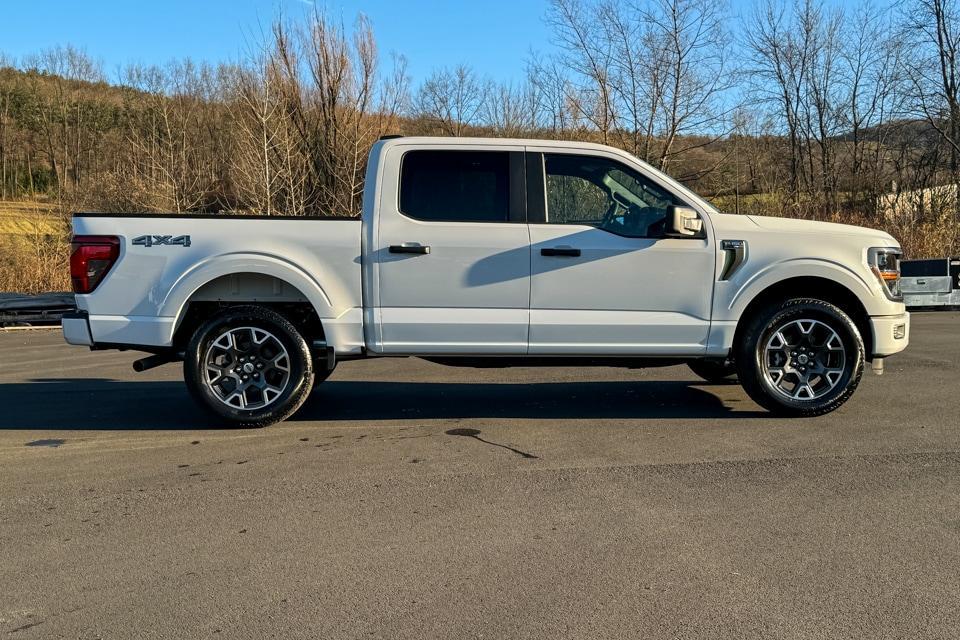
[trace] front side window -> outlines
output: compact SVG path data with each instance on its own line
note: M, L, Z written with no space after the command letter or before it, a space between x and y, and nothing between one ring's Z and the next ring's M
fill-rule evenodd
M672 205L684 205L673 194L635 171L615 161L601 157L560 154L546 154L544 158L546 178L547 204L547 222L551 224L575 224L592 226L621 235L633 237L660 237L664 233L668 209Z
M474 222L506 222L509 217L509 185L510 165L508 152L485 151L419 150L407 152L402 158L400 188L400 211L409 217L425 221Z

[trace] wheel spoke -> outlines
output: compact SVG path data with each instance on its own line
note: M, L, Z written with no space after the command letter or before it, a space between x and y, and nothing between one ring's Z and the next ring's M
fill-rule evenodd
M833 368L829 369L823 369L823 375L828 381L831 386L835 386L845 371L841 368Z
M211 384L215 384L222 378L228 374L222 366L212 363L207 363L206 366L208 378L208 382ZM209 376L212 372L215 377Z
M224 398L223 401L227 404L242 409L246 408L245 394L239 390L235 390Z
M289 362L288 357L286 351L284 351L271 360L269 364L269 367L285 372L289 372Z
M265 401L269 402L276 398L282 393L282 389L278 387L271 385L265 385L262 389L262 391Z
M796 399L812 399L816 397L816 395L809 383L805 382L802 384L798 385L792 396Z

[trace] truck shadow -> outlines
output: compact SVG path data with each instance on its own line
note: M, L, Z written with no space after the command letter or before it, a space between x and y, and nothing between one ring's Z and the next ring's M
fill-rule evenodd
M729 407L705 387L691 382L655 381L495 383L356 381L328 381L318 387L292 421L343 421L426 420L463 418L518 419L735 419L767 417L744 398L744 410ZM81 379L40 379L25 383L0 384L0 430L192 430L216 427L191 401L182 382L137 382L85 378Z
M318 386L307 404L294 416L293 420L368 420L484 418L545 419L618 419L723 418L738 418L768 416L765 412L753 410L753 405L744 399L749 411L730 408L718 397L697 383L682 381L609 381L510 383L386 382L330 381Z

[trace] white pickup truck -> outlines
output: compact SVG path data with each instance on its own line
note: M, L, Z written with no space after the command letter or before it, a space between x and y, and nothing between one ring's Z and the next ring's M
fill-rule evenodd
M62 320L66 342L98 349L134 349L154 354L133 364L139 370L182 359L185 382L193 397L222 421L243 426L263 426L289 417L341 360L415 355L450 366L650 366L684 363L709 382L737 377L751 398L774 413L801 416L821 415L842 405L855 391L867 361L882 373L883 358L906 348L910 324L899 289L900 245L885 232L837 224L720 213L690 190L623 151L595 144L552 141L397 137L378 141L370 151L361 218L302 218L225 215L75 214L71 271L79 311Z

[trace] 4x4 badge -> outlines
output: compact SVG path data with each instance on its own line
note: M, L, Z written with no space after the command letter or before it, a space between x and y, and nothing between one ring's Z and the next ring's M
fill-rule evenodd
M145 235L136 237L132 241L133 245L148 247L157 246L180 246L187 247L191 246L191 237L188 235L173 236L165 235Z

